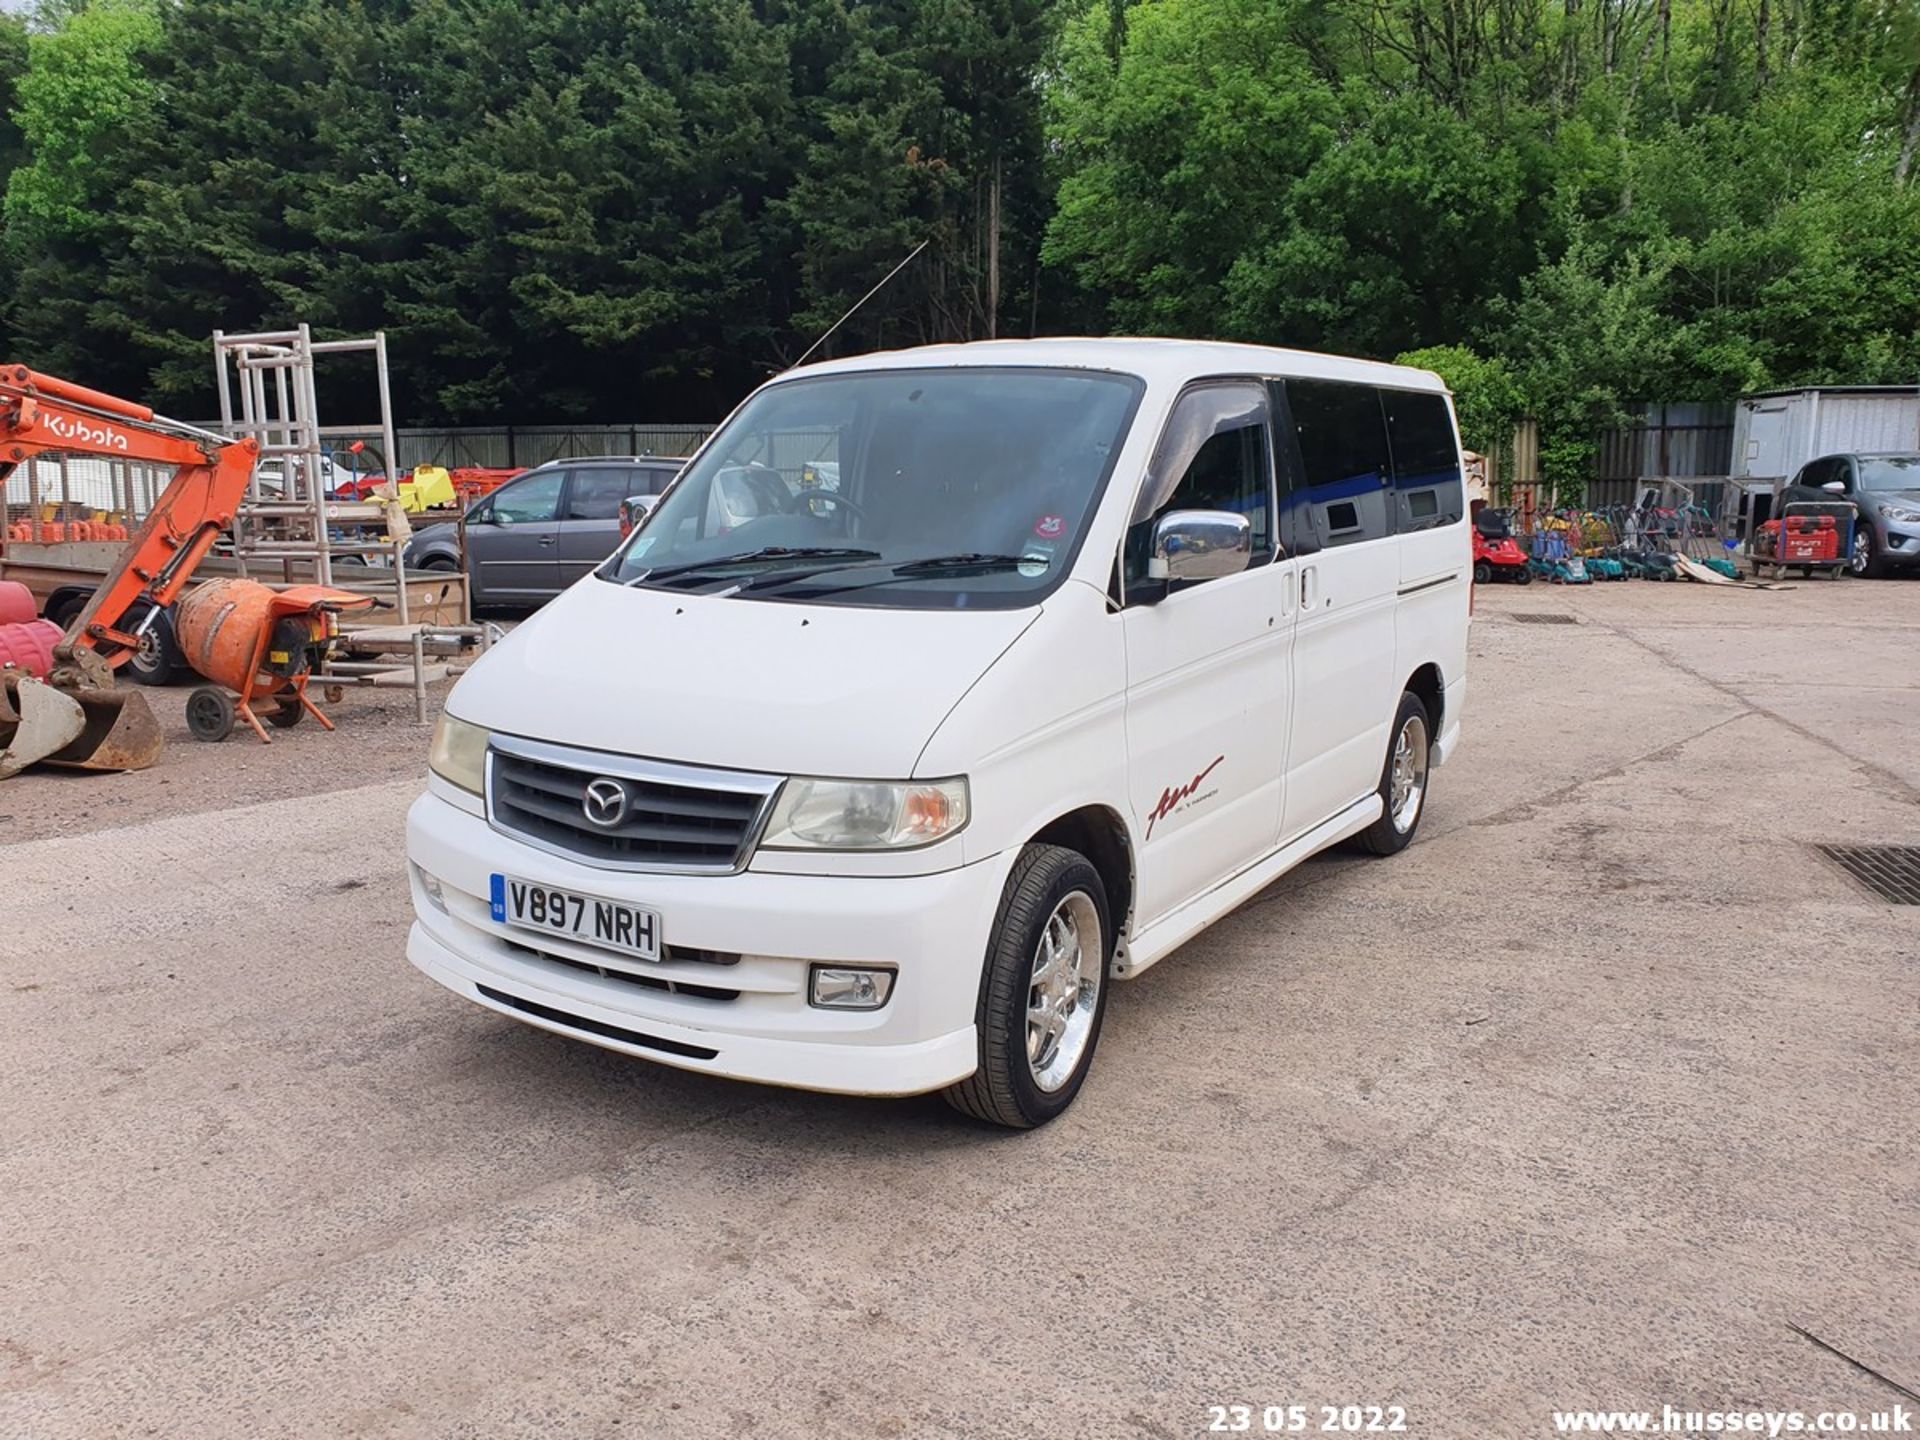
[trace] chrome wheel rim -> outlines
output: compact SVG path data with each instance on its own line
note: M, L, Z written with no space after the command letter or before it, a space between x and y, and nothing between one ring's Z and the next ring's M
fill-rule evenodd
M1852 571L1857 574L1864 574L1870 561L1870 538L1864 530L1856 531L1853 541L1850 558Z
M1073 891L1058 903L1042 930L1031 964L1026 1027L1027 1058L1031 1077L1041 1092L1059 1091L1077 1072L1091 1040L1102 975L1103 940L1097 908L1085 891Z
M1390 767L1389 810L1396 833L1407 834L1417 820L1424 797L1429 765L1427 726L1418 714L1407 717L1396 736Z

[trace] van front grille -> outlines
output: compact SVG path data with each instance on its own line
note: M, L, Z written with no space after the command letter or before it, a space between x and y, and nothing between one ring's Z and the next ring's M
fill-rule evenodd
M492 825L537 846L609 868L727 872L744 867L780 778L739 772L706 770L496 736L487 760L488 813Z

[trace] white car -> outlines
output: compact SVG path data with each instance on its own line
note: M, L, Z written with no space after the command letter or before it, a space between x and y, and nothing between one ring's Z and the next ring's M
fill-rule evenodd
M1308 856L1345 839L1391 855L1414 838L1434 767L1457 743L1464 700L1471 552L1455 423L1443 382L1425 371L1269 348L1157 340L1045 340L939 347L836 360L781 375L744 401L615 555L489 652L452 691L407 833L415 911L410 960L454 992L515 1019L636 1056L730 1077L836 1092L895 1096L941 1089L961 1110L1006 1126L1035 1126L1066 1109L1088 1074L1112 980L1137 975ZM838 485L802 484L803 469L832 464Z

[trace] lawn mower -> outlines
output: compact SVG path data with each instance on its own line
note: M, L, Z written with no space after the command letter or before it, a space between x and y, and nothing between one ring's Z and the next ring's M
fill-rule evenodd
M1477 584L1499 580L1525 585L1532 579L1526 553L1511 533L1507 512L1501 510L1485 509L1475 517L1473 528L1473 578Z

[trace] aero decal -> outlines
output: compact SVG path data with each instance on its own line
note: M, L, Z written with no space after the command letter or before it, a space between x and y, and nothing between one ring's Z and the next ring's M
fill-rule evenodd
M129 450L129 442L126 435L106 425L94 425L83 419L65 416L43 407L44 424L47 430L57 438L82 441L92 444L121 451Z
M1159 819L1167 817L1197 792L1204 781L1224 760L1224 755L1220 755L1189 782L1181 787L1164 789L1158 803L1149 816L1146 838L1150 840L1155 826Z

